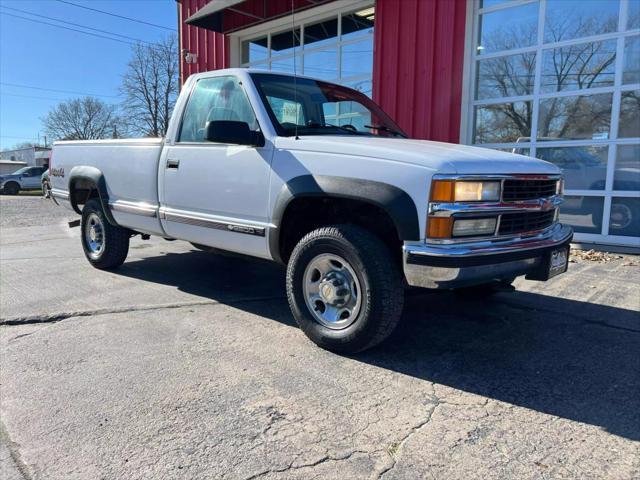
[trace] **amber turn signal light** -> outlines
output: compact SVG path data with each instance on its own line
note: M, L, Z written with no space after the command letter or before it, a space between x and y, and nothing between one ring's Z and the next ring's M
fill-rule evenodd
M453 202L455 198L455 181L451 180L432 180L431 196L430 200L434 202Z
M428 238L440 239L451 238L452 234L453 218L451 217L437 217L431 216L428 217L427 234Z

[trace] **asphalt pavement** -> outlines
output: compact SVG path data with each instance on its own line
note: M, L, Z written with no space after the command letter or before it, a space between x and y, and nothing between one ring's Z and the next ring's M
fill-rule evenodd
M315 347L294 324L284 295L284 268L264 261L200 252L186 242L133 239L128 261L116 272L95 271L84 259L77 229L68 229L66 222L76 215L37 197L0 197L0 479L459 479L519 478L640 479L640 260L633 256L613 256L599 262L578 258L570 266L570 272L546 283L517 280L518 291L484 299L467 299L452 293L410 292L399 330L381 346L356 356L339 356Z

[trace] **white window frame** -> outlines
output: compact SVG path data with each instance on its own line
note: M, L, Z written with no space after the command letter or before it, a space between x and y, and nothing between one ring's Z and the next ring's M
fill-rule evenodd
M624 38L640 35L640 29L623 30L626 25L629 0L620 0L620 5L618 29L614 32L552 43L544 43L545 12L548 0L513 0L480 9L480 0L471 0L467 4L463 85L460 143L473 145L473 135L475 107L489 104L532 101L532 126L529 142L515 143L496 143L476 144L476 146L491 148L528 148L530 156L535 157L537 148L573 146L608 146L608 154L605 186L605 190L566 190L565 195L603 198L603 216L600 234L586 233L576 233L574 238L578 242L593 243L640 247L640 237L608 235L612 197L640 197L640 191L627 191L613 190L613 183L617 150L617 145L640 144L640 137L626 138L618 138L618 129L621 92L640 89L640 83L622 85ZM554 48L583 43L608 40L617 39L616 57L613 86L558 92L540 93L543 52ZM601 93L613 93L610 129L607 139L558 140L538 142L537 137L539 106L541 99L567 96L591 95ZM475 46L478 35L480 14L531 4L539 3L537 42L532 46L505 51L486 53L478 56ZM534 77L533 94L527 95L475 100L475 83L478 61L508 55L515 55L523 53L536 53L536 60Z
M296 70L300 75L304 75L304 54L322 51L337 49L337 77L329 80L338 83L350 83L364 81L372 81L373 71L369 74L342 77L341 73L342 64L341 57L342 47L359 42L371 35L363 31L363 34L345 41L341 40L342 15L376 6L374 0L338 0L299 12L294 15L293 22L291 15L283 17L252 27L229 34L230 50L230 66L235 67L250 67L258 68L262 65L268 68L273 59L280 61L290 59L294 57L293 53L271 57L271 34L280 32L287 29L300 28L301 46L296 48L295 54L296 60ZM304 49L304 25L330 19L337 16L338 28L336 41L329 44ZM242 46L243 41L267 36L268 40L267 59L246 65L241 62Z

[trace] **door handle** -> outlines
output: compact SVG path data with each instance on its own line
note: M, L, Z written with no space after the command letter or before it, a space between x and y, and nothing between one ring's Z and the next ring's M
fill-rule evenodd
M179 168L180 160L176 159L167 159L166 167L167 169L171 168L173 169L177 169Z

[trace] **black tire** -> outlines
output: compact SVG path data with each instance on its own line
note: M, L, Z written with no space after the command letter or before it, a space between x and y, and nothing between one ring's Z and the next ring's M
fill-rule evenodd
M387 247L381 240L364 229L351 225L336 225L320 228L311 232L301 239L293 251L288 263L286 281L288 301L294 317L302 330L312 341L322 348L341 353L355 353L371 348L386 339L396 327L400 319L404 300L404 292L402 278L399 268ZM316 320L307 305L303 285L306 267L319 255L336 255L345 260L356 276L360 287L360 307L351 324L341 329L331 329Z
M50 194L50 187L48 182L47 181L43 181L42 184L42 193L44 198L49 198Z
M124 228L112 225L108 221L105 216L101 204L98 199L89 199L82 210L81 233L81 241L85 255L89 262L95 267L99 269L111 269L120 266L125 260L127 256L129 247L130 231ZM102 248L98 251L92 250L88 240L89 223L96 220L93 215L97 216L100 222L100 227L102 231Z
M20 187L18 183L14 182L10 182L4 185L4 193L8 194L9 195L16 195L20 192Z

